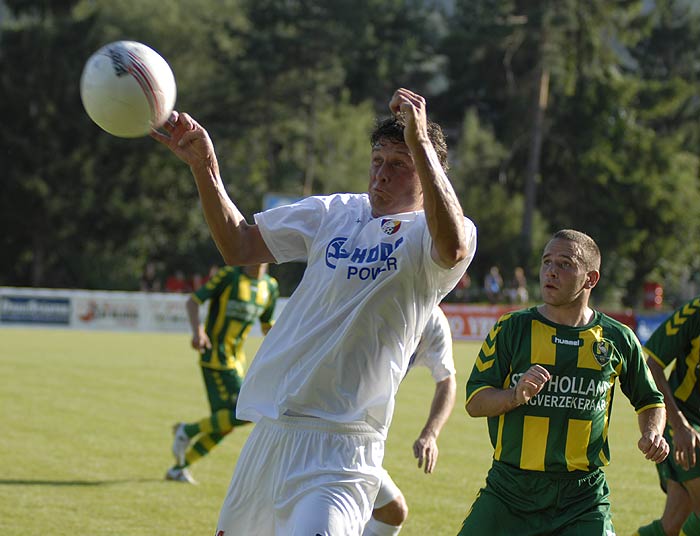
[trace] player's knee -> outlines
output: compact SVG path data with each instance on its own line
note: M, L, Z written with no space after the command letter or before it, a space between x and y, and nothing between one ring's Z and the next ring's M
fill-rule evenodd
M374 510L372 515L376 520L389 525L398 526L402 525L408 516L408 508L404 496L401 494L388 503L388 504Z

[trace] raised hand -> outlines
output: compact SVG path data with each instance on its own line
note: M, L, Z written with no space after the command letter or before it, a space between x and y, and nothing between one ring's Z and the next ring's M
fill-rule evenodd
M395 92L390 101L389 108L394 115L400 115L405 122L404 137L406 144L411 148L415 147L419 142L428 140L427 129L426 101L422 96L404 88L400 88Z
M190 116L186 113L180 113L174 110L169 119L162 127L163 133L159 130L152 130L150 136L170 149L180 159L194 169L205 167L214 168L218 172L218 164L213 144L206 130Z

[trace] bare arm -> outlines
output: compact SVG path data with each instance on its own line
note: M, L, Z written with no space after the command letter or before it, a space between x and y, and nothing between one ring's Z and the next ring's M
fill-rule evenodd
M170 119L164 126L165 134L155 130L150 133L152 137L170 149L176 156L189 165L196 182L205 218L215 242L225 262L230 265L242 265L276 261L265 244L256 225L249 225L228 195L220 175L218 162L212 142L206 130L187 114L180 114L174 111Z
M649 357L647 363L657 386L664 396L666 408L666 417L673 430L673 439L674 447L673 455L676 462L686 470L696 465L696 456L695 449L700 446L700 438L695 430L688 422L686 418L679 409L665 375L664 370L653 358Z
M195 350L202 352L211 347L211 342L199 318L199 304L190 296L186 303L186 309L192 333L191 345Z
M492 388L484 389L475 394L469 401L466 408L471 417L494 417L508 412L526 403L541 391L551 376L547 370L540 365L532 365L519 379L515 387L508 389L502 389Z
M470 254L465 228L463 211L451 184L428 137L425 98L403 88L396 91L390 102L390 108L393 113L402 113L406 121L404 134L406 143L410 150L420 179L423 192L423 203L428 226L433 242L432 256L437 263L444 267L452 267Z
M669 452L669 446L663 436L663 432L665 424L666 413L664 408L650 408L641 412L638 416L638 422L641 433L641 437L638 443L638 447L642 453L644 453L646 458L657 463L662 462L667 456Z
M444 380L437 382L427 421L418 438L413 445L414 456L418 459L418 467L424 467L425 473L432 473L437 463L438 454L437 439L454 406L456 395L456 377L452 375Z

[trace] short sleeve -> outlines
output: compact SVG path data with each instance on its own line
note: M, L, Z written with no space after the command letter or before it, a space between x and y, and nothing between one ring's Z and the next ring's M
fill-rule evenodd
M268 248L278 263L293 261L305 261L312 242L327 211L327 206L320 198L310 197L293 204L277 207L254 215L255 221Z
M512 316L508 313L501 317L485 339L480 350L467 383L466 392L467 402L478 392L486 388L506 388L505 382L510 373L512 358L507 341L507 335L512 328L512 323L507 320Z
M424 243L428 245L423 252L425 266L433 268L426 271L429 277L434 279L433 286L438 289L441 294L446 295L453 289L465 273L475 254L477 245L477 231L473 222L465 216L464 221L468 250L468 256L450 270L439 266L432 257L432 240L427 223L424 232Z

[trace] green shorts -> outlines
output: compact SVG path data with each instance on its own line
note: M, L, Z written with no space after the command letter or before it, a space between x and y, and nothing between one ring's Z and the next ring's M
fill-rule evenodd
M201 367L204 381L212 414L223 409L228 409L235 412L238 397L243 379L238 374L235 370L218 370L205 367ZM236 425L244 423L245 421L235 420L233 424Z
M459 536L476 536L480 535L499 536L543 536L547 535L568 536L614 536L610 510L609 491L603 471L563 473L556 474L521 470L495 460L486 478L486 486L480 490L459 532Z
M664 436L670 447L670 454L664 461L656 465L657 471L659 475L660 485L663 491L666 492L666 483L668 479L676 482L682 483L693 479L700 478L700 448L696 448L695 452L697 460L695 467L685 470L676 463L673 454L674 446L671 426L667 424L664 432ZM700 426L693 424L693 428L700 433Z

